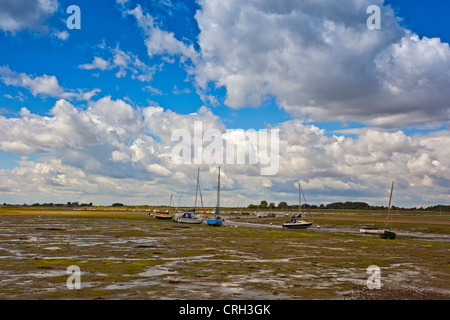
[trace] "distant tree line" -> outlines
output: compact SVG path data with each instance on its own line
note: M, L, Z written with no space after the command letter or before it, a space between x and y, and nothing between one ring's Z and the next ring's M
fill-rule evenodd
M324 204L316 205L311 205L306 203L301 206L302 209L341 209L374 210L387 210L387 206L372 206L364 202L355 202L348 201L344 202L336 202L325 205ZM299 205L289 205L285 202L279 202L277 206L274 202L269 203L263 199L259 205L251 204L246 208L253 209L283 209L281 210L299 209ZM418 207L420 208L403 208L394 206L390 206L392 210L406 210L429 211L450 211L450 205L436 205L434 206L430 206L426 208Z
M367 210L387 210L387 206L371 206L364 202L355 202L348 201L344 202L336 202L325 205L323 204L318 205L302 204L301 208L314 210L317 209L331 209L342 210L346 209ZM298 210L300 205L289 205L283 201L278 203L277 205L273 202L268 203L266 200L262 200L259 205L251 204L246 208L251 209L267 209L271 210L275 209L284 210ZM88 203L70 202L64 203L35 203L31 205L23 204L22 207L53 207L62 208L85 207L92 207L94 206L92 202ZM423 208L424 207L414 208L406 208L394 206L391 207L392 210L401 210L424 211L450 212L450 205L436 205ZM113 203L112 207L124 207L125 205L121 203ZM11 204L3 203L3 206L18 206Z
M33 203L32 205L24 204L20 206L40 207L56 207L60 208L69 207L92 207L94 206L92 202L88 203L71 202L67 202L67 203L63 204L65 203ZM3 203L3 206L16 206L18 205L6 204L8 203Z

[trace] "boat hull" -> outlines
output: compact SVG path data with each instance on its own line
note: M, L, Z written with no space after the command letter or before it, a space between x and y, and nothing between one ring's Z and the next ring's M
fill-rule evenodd
M172 215L155 215L155 218L159 220L172 220L174 216Z
M299 222L295 223L287 222L282 225L283 228L292 229L306 229L310 227L314 223Z
M377 234L384 231L384 229L382 228L361 228L360 231L362 233L373 234Z
M175 218L172 220L178 223L193 224L199 224L203 223L204 219L198 218Z
M395 239L396 237L396 233L391 231L383 231L378 233L378 235L381 237L379 238L386 239Z
M207 224L211 226L222 226L223 222L223 220L213 219L209 219L211 220L207 220Z

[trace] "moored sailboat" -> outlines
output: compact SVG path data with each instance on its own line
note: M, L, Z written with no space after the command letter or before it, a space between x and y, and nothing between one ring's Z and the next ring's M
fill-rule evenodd
M292 216L290 221L285 222L282 226L283 228L294 229L306 229L310 227L313 223L314 222L308 222L303 220L299 220L296 218L300 218L302 217L301 206L301 193L302 195L301 187L300 183L298 183L299 189L299 209L301 211L297 214Z
M216 207L215 216L214 218L207 219L207 224L211 226L222 226L224 220L220 215L219 206L220 208L220 166L219 168L218 179L217 198L217 203Z
M388 209L386 217L385 225L384 229L379 231L378 234L381 237L379 238L388 239L394 239L396 238L396 234L391 228L389 225L389 215L391 207L392 194L393 192L394 182L392 182L392 183L389 202Z
M377 234L385 229L381 227L361 227L360 230L361 233L372 234Z
M173 219L174 215L172 212L171 214L169 210L165 211L157 211L155 215L155 218L159 220L169 220ZM172 192L169 203L169 208L171 207L173 194Z
M178 214L173 217L172 221L180 223L191 224L200 224L204 222L205 218L199 216L195 214L197 207L197 200L199 188L199 176L200 168L198 168L197 183L196 195L195 200L195 204L194 209L190 210L186 210Z

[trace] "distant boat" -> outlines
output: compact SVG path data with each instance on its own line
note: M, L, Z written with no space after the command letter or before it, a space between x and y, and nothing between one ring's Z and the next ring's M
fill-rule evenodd
M174 215L169 213L157 213L155 216L156 219L161 220L172 220L174 217Z
M392 183L389 202L387 214L386 216L385 227L384 229L378 232L378 236L379 234L380 238L387 239L394 239L396 238L396 234L389 226L389 216L391 205L392 196L394 184L394 182L392 182Z
M361 233L374 234L378 234L380 232L384 230L384 228L380 227L364 227L360 228L360 230Z
M196 215L195 214L195 209L191 209L193 210L184 211L176 215L172 220L175 222L189 224L199 224L203 223L204 220L205 219Z
M306 229L310 227L313 223L314 222L308 222L301 220L297 220L296 218L292 218L291 221L290 221L283 223L282 227L284 228L293 229Z
M203 223L205 219L202 217L195 215L197 204L197 199L199 188L199 174L200 168L198 168L197 183L196 195L195 200L195 205L194 209L190 210L186 210L178 214L173 217L172 221L180 223L191 224L199 224Z
M298 183L299 191L299 207L300 211L299 214L292 216L291 220L284 223L283 223L282 227L284 228L293 229L306 229L310 227L313 223L314 222L309 222L302 220L298 220L296 219L302 217L301 212L301 193L302 195L301 187L300 183Z
M217 197L217 202L215 214L215 217L207 220L207 224L211 226L222 226L223 222L224 219L220 216L220 210L219 212L220 204L220 166L219 169L218 178Z
M168 209L167 211L157 211L155 215L155 218L159 220L169 220L173 219L174 215L173 213L171 214ZM169 203L169 208L171 207L173 194L172 192Z
M268 217L268 213L262 212L257 212L256 215L257 217L262 218Z

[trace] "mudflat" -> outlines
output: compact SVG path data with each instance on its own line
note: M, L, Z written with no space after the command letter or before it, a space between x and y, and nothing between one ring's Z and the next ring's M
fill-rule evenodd
M404 226L399 222L399 237L395 240L385 240L373 235L361 234L357 228L371 220L354 214L347 214L339 219L330 215L315 218L315 224L308 230L284 230L278 227L285 219L254 218L246 221L260 227L249 227L238 219L225 216L227 224L219 228L205 225L185 225L148 217L147 212L91 210L87 211L9 208L0 210L0 299L268 299L450 299L450 245L448 216L416 216L405 218ZM368 267L374 265L380 268L381 289L367 289ZM68 289L67 281L71 274L66 271L69 266L77 266L81 270L80 289Z

